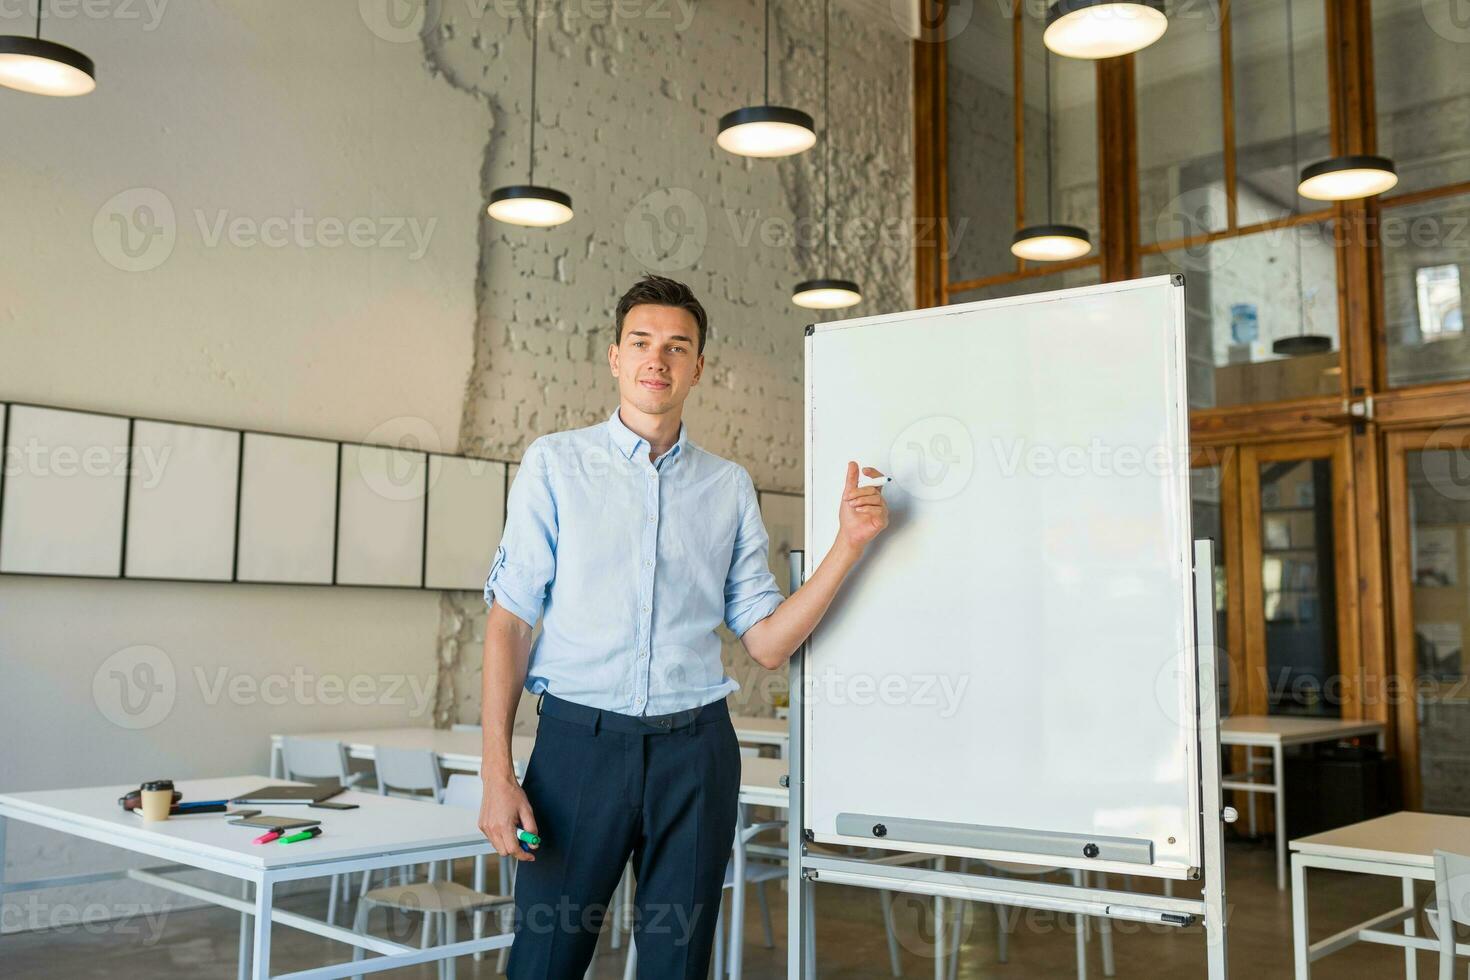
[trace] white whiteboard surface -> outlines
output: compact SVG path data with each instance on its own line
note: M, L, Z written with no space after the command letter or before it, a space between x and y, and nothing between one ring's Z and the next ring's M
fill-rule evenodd
M331 584L334 552L338 444L331 442L247 432L244 437L240 493L240 518L237 580L244 582Z
M903 314L822 324L807 339L807 550L809 574L833 542L847 459L889 472L890 527L867 554L812 637L804 693L805 823L817 840L1180 878L1200 866L1199 769L1195 699L1182 285L1161 277ZM915 840L838 834L839 813L1149 842L1153 863L1142 865Z
M346 585L418 586L422 581L424 557L425 487L426 453L343 443L341 453L336 583Z
M3 521L0 525L0 572L115 577L120 575L129 424L126 418L13 404L10 408L5 463Z
M481 591L503 530L505 506L506 464L473 458L430 455L427 555L425 561L425 588Z
M133 429L131 473L129 479L125 576L228 581L233 575L236 494L241 434L237 431L136 419Z

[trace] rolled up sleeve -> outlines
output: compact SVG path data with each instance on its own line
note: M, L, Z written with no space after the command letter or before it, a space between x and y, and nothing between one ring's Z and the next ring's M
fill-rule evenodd
M548 452L540 439L527 449L509 494L505 527L484 587L486 605L498 604L533 628L540 618L556 567L557 520L555 500L551 483Z
M769 567L768 558L769 539L762 520L756 495L750 477L742 470L743 485L740 492L741 515L725 589L725 624L737 636L741 636L751 627L774 612L783 600L776 580Z

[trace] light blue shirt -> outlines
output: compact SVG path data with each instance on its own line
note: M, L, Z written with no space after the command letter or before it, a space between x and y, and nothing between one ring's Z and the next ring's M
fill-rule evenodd
M543 628L532 649L526 687L584 705L634 715L656 715L693 708L722 699L740 686L724 673L717 627L722 621L738 636L774 611L783 598L768 565L768 542L752 481L744 469L689 442L682 423L677 443L652 464L649 443L623 425L616 408L606 423L540 437L527 450L509 495L506 526L484 589L486 604L498 604L533 627L541 620Z

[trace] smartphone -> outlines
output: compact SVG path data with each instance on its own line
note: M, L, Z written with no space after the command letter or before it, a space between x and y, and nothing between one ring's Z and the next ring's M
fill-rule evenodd
M333 810L350 810L358 808L359 804L343 803L328 801L322 801L308 804L308 808L315 808Z

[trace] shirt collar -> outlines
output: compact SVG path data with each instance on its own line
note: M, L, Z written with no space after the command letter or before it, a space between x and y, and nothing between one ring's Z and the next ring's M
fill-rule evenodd
M613 443L627 459L632 460L641 447L645 453L648 449L648 442L628 428L621 420L618 407L614 409L608 420L608 426ZM672 458L678 455L687 441L686 425L681 421L678 439L675 444L661 459Z

